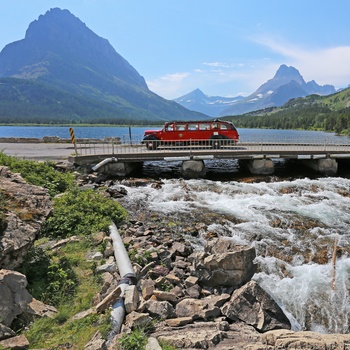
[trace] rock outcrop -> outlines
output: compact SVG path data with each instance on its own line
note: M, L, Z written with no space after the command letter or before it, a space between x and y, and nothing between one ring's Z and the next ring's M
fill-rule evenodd
M6 167L0 165L0 192L9 204L6 208L0 229L0 268L15 269L20 266L28 250L32 247L33 243L36 238L42 224L52 211L52 203L47 190L37 186L30 185L18 174L13 173Z
M0 165L0 191L2 203L0 222L0 348L25 348L30 344L24 335L16 336L15 331L11 329L13 321L20 318L29 322L35 316L45 316L52 317L58 310L37 300L27 291L27 281L26 276L13 270L21 265L28 251L33 245L42 224L52 211L52 203L47 190L37 186L30 185L18 174L13 173L6 167Z

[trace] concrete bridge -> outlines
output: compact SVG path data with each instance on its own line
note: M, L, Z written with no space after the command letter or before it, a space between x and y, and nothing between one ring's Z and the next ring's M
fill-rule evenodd
M247 166L252 174L263 175L274 174L274 164L273 159L294 159L299 160L319 173L326 175L336 175L338 168L338 159L350 159L350 144L335 144L311 142L307 143L303 142L289 143L278 142L274 143L268 142L240 142L233 144L222 142L219 147L215 147L207 142L199 141L184 145L168 145L156 144L153 150L149 150L142 143L121 143L119 139L112 139L107 141L75 142L75 155L69 156L69 161L78 166L90 166L95 171L117 176L127 176L137 169L146 161L155 161L181 162L181 170L184 177L189 178L203 177L206 171L205 166L205 160L218 159L238 159L240 163Z

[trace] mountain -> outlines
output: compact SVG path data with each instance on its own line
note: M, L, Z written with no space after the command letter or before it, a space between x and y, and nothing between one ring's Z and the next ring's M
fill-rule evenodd
M294 98L307 96L313 94L324 95L328 95L336 92L334 86L328 85L320 86L314 81L306 83L305 81L297 69L291 66L281 65L273 78L269 80L258 88L255 92L222 112L226 115L233 115L242 114L256 110L262 109L275 106L281 106L289 100Z
M316 94L312 94L304 97L295 98L278 107L271 107L247 113L243 115L227 117L223 118L234 122L237 127L242 128L259 128L316 130L331 132L344 135L350 135L350 88L346 88L333 94L322 96Z
M281 106L291 99L311 95L311 94L326 95L332 94L336 92L334 86L330 85L319 86L314 80L306 83L302 76L297 69L291 66L281 65L277 71L274 77L263 84L253 93L246 97L239 96L231 99L220 97L208 97L201 92L201 95L197 93L198 89L188 94L174 100L187 108L197 111L203 112L213 117L229 115L239 115L266 108L277 106Z
M187 109L203 113L209 115L213 117L220 116L223 111L237 102L244 98L240 96L230 98L230 97L209 96L204 94L200 89L197 89L179 98L172 100L174 101L187 108Z
M190 111L173 101L167 100L150 91L143 77L120 55L114 49L107 40L100 37L93 32L81 21L67 10L56 8L50 10L29 25L24 39L8 44L0 53L0 78L16 78L12 82L12 89L16 89L16 84L22 88L25 84L19 80L31 81L25 90L20 91L17 102L33 111L42 109L42 103L47 103L46 108L49 117L59 120L63 117L50 109L60 103L67 103L67 93L71 95L72 100L81 101L77 104L89 102L91 114L95 114L94 120L107 117L111 118L110 113L116 120L121 116L126 117L131 121L160 121L176 119L198 119L209 118L201 113ZM57 100L52 101L51 96L41 96L40 102L30 97L44 91L45 86L50 92L53 88L57 94ZM81 109L73 110L66 109L71 115L84 120L84 113ZM9 102L0 99L0 111ZM106 115L102 114L105 109L111 111ZM65 95L64 99L60 101L60 94ZM16 101L12 94L12 104Z

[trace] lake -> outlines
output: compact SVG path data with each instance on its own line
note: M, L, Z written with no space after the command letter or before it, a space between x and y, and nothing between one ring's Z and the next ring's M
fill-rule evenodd
M247 129L241 128L239 131L241 141L248 142L318 142L333 143L350 144L350 137L338 136L332 133L316 131L290 130L256 129ZM93 126L78 126L74 128L75 138L96 138L101 139L109 137L119 137L123 140L129 140L130 131L133 140L141 140L146 129L159 129L160 127L127 127L113 127L103 126L99 127ZM55 126L0 126L0 137L5 138L17 137L30 138L42 138L46 136L56 136L60 138L70 138L69 127Z

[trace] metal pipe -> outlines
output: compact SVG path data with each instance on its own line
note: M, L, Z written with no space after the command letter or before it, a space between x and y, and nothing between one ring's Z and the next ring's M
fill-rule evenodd
M112 162L116 162L118 160L114 157L110 158L107 158L100 162L94 166L92 168L93 171L95 171L99 169L101 167L107 164Z
M119 334L125 317L124 293L127 286L136 284L137 280L130 260L122 240L116 226L113 222L109 227L110 235L112 242L114 253L115 258L118 268L120 276L122 277L118 284L121 289L121 295L119 299L113 304L111 314L113 329L108 338L111 339L117 334Z
M113 242L113 245L114 253L117 265L119 270L120 275L123 279L125 275L135 275L133 268L123 242L120 236L117 228L115 224L113 222L109 227L110 232L110 236Z

